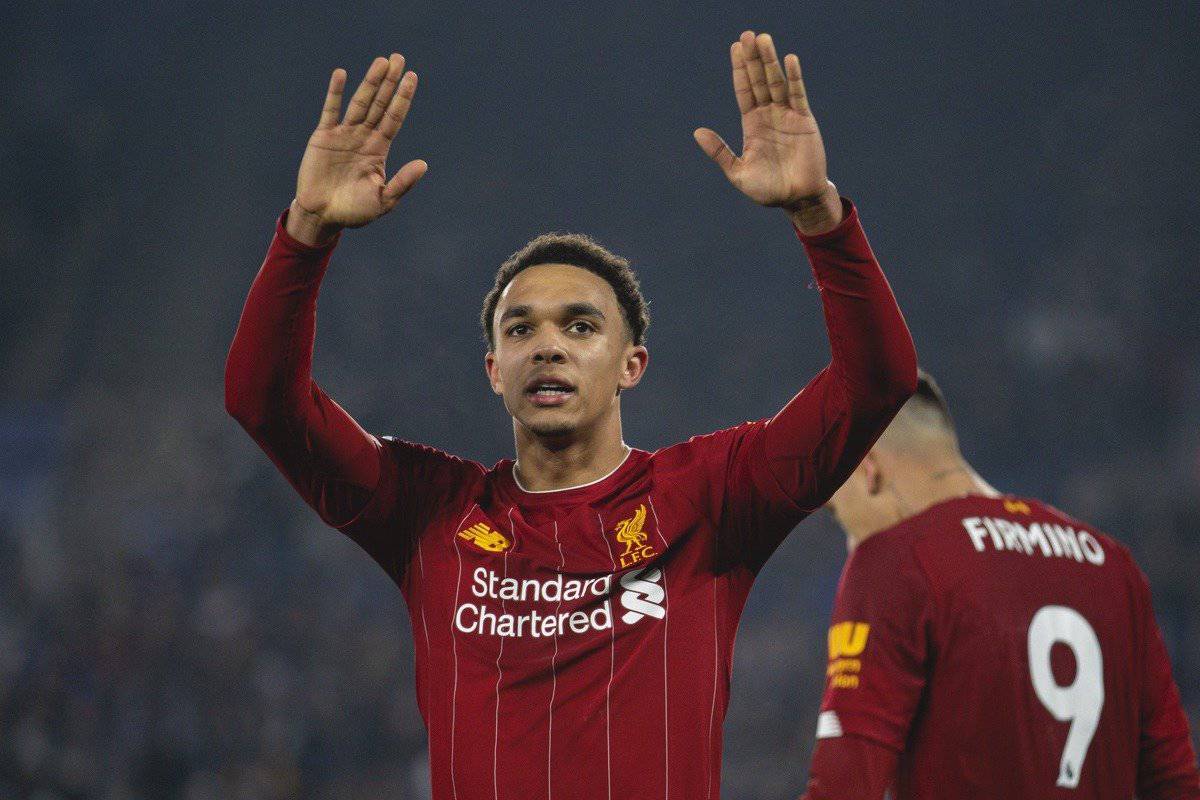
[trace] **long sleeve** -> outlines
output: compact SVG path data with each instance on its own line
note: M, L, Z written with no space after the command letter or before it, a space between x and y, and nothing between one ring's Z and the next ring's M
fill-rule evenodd
M845 736L840 738L819 740L815 749L807 789L801 800L882 800L895 775L898 759L896 752L872 740L854 736Z
M832 356L831 362L771 419L743 426L731 456L724 526L749 563L761 564L802 517L824 504L856 467L916 387L916 354L911 336L888 283L868 243L853 205L843 198L845 217L834 230L815 236L801 236L820 291Z
M286 234L286 210L277 222L276 233L261 268L252 285L227 360L225 378L225 407L256 441L305 500L329 525L344 525L366 506L380 478L384 450L380 441L362 429L351 416L321 390L311 377L317 294L337 240L317 248L304 245Z
M777 480L799 505L809 509L820 507L851 473L916 387L916 355L911 335L882 270L871 249L852 203L843 199L845 217L836 229L817 236L799 235L811 263L821 295L832 358L830 363L767 424L764 440L765 455Z
M1145 659L1141 690L1141 724L1137 773L1137 795L1140 800L1200 800L1200 773L1191 743L1189 726L1172 672L1167 650L1153 613L1149 585L1143 573L1138 569L1145 644L1143 655Z

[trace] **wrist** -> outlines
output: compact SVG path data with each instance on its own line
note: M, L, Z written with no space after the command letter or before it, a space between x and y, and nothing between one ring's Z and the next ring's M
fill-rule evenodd
M328 243L341 231L341 226L324 221L319 215L305 209L294 199L290 206L286 226L287 233L293 238L299 242L309 246L321 246Z
M802 199L796 203L783 207L791 221L802 234L808 236L818 235L832 230L840 224L844 217L844 212L840 196L835 185L828 179L825 192L818 196Z

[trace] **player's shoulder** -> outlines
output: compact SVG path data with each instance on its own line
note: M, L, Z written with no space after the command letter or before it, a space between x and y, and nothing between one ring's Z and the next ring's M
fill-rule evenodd
M1140 573L1136 561L1128 547L1114 537L1090 523L1074 516L1045 501L1031 498L1018 498L1027 504L1040 517L1054 520L1069 532L1074 531L1077 538L1085 534L1093 541L1098 542L1105 554L1105 559L1114 565L1128 570L1132 573Z
M923 573L918 554L919 545L927 532L921 527L908 524L906 520L901 523L875 533L855 546L847 561L845 573L858 576L875 575L885 576L902 573Z
M1124 545L1094 525L1085 520L1080 519L1044 500L1033 498L1022 497L1013 499L1027 504L1033 512L1059 521L1063 524L1078 529L1087 530L1098 538L1103 539L1107 545L1111 543L1113 548L1128 552Z
M941 565L943 570L958 571L970 556L990 557L993 553L1022 555L1032 559L1047 559L1053 563L1088 565L1135 574L1137 569L1129 550L1117 540L1088 523L1080 520L1039 499L1011 494L969 495L938 503L900 523L896 529L910 540L924 563Z
M962 530L962 519L991 511L995 506L991 498L977 495L968 495L939 502L901 520L892 526L871 536L866 542L875 542L867 551L875 558L884 560L914 553L925 547L935 545Z
M961 562L961 557L973 549L979 551L979 538L983 535L988 543L1009 541L1000 535L1020 526L1022 521L1041 513L1041 504L1037 501L1006 494L987 495L970 494L937 502L873 535L856 548L857 559L865 565L876 561L885 570L888 564L916 564L938 573ZM995 531L995 536L987 540L985 535Z
M916 546L920 539L915 530L906 526L895 526L876 533L857 544L849 554L838 585L836 607L838 614L854 613L870 611L882 617L907 614L913 602L928 602L933 600L932 582L918 555Z
M703 515L714 519L720 516L727 478L734 464L747 461L747 457L760 438L766 420L758 420L690 437L686 440L646 453L642 466L650 480L658 487L669 489L669 493L686 499L690 505Z
M660 469L689 468L701 463L726 461L738 447L748 440L760 435L768 420L763 419L749 421L729 427L702 434L693 435L684 441L666 446L650 453L650 459L654 466Z
M378 437L391 461L401 472L431 478L441 475L452 480L469 481L485 479L490 471L478 462L455 455L436 447L411 441L392 435L382 435Z

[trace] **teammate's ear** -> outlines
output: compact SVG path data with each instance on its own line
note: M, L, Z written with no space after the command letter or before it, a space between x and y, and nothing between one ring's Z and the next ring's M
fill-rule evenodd
M503 383L498 366L497 366L494 352L490 350L485 354L485 371L493 391L497 395L503 395L504 388Z
M633 345L627 348L620 378L618 384L618 391L632 388L638 384L643 376L648 365L649 357L648 350L642 345Z
M873 449L866 454L861 463L860 467L863 473L867 495L874 496L881 492L883 487L883 474L879 460Z

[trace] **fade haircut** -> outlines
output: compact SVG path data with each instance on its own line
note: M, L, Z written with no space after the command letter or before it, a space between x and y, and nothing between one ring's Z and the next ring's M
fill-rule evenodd
M648 303L642 294L638 277L627 260L612 253L586 234L553 232L536 237L510 256L498 269L493 286L484 299L480 321L486 343L491 350L495 347L493 323L496 308L502 292L520 272L532 266L555 263L572 265L592 272L606 281L612 288L619 304L632 342L636 345L643 345L650 322Z
M900 410L891 424L885 432L886 437L893 440L900 436L911 443L921 440L928 440L931 435L938 438L945 437L957 448L958 444L956 429L945 398L936 380L925 370L918 368L916 391Z
M955 430L953 419L943 392L933 376L923 369L918 368L918 378L916 391L909 402L915 406L914 410L919 410L940 426L951 432Z

